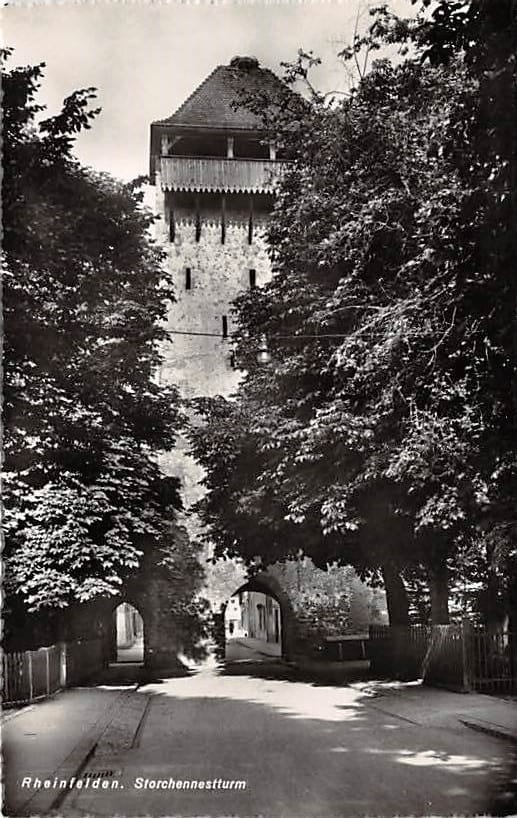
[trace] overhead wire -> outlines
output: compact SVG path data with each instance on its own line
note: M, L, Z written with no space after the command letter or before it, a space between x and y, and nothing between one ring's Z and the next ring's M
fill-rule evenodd
M348 334L342 333L319 333L317 334L280 335L267 335L267 339L275 339L279 340L290 339L310 339L333 338L344 338L348 337ZM221 338L225 340L230 340L230 335L226 338L220 333L214 333L191 331L168 330L168 334L173 335L193 336L212 337Z

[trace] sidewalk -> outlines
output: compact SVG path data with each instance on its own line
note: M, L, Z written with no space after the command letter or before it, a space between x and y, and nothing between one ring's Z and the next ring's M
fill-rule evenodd
M460 729L471 728L517 743L517 697L497 696L474 693L459 693L424 685L419 681L404 682L371 680L368 661L349 661L333 662L317 660L296 662L272 661L250 662L227 662L224 666L223 675L249 675L269 679L284 679L292 681L303 681L313 685L350 687L363 695L362 704L416 725Z
M93 687L89 688L74 688L58 693L52 698L18 710L5 710L2 717L3 775L3 786L4 814L11 816L27 814L40 814L49 810L59 793L58 788L37 789L26 780L71 779L93 751L98 740L132 689Z
M419 681L404 682L371 680L368 661L348 661L335 662L316 660L308 660L290 663L272 659L271 661L253 662L227 662L223 671L225 675L252 675L263 678L303 681L315 685L348 686L362 693L364 705L417 725L460 729L471 728L517 743L517 697L487 695L476 693L459 693L424 685Z
M517 743L517 698L500 697L475 693L459 693L423 685L419 682L352 682L351 687L364 693L366 697L364 701L365 705L415 724L426 726L456 728L469 727Z

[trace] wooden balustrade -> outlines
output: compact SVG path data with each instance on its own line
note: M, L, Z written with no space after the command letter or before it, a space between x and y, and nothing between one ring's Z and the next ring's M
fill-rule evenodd
M272 193L276 182L284 166L281 162L259 159L238 159L171 156L160 158L161 188L167 190L206 192L261 193Z

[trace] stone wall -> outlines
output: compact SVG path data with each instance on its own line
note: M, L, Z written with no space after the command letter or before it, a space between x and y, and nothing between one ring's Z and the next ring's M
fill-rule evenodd
M297 654L309 654L317 652L325 636L333 636L356 633L367 633L370 624L387 623L388 619L384 591L372 588L363 583L351 566L332 566L326 571L317 568L310 559L306 558L298 562L279 563L268 568L268 574L274 577L289 598L292 608L292 627L295 633L295 650Z
M178 665L178 653L183 653L188 635L183 632L183 622L174 609L174 599L183 592L181 587L175 588L172 582L161 577L140 573L127 584L123 595L77 606L69 611L66 618L68 623L66 638L70 640L80 638L101 638L105 640L107 657L113 662L117 658L116 609L123 601L131 604L143 618L144 662L147 667L175 669Z

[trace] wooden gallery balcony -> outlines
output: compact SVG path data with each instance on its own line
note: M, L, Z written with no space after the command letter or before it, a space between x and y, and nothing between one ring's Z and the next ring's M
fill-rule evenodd
M159 165L162 190L205 192L251 193L273 193L275 182L285 164L274 160L256 159L187 157L180 156L161 157Z

